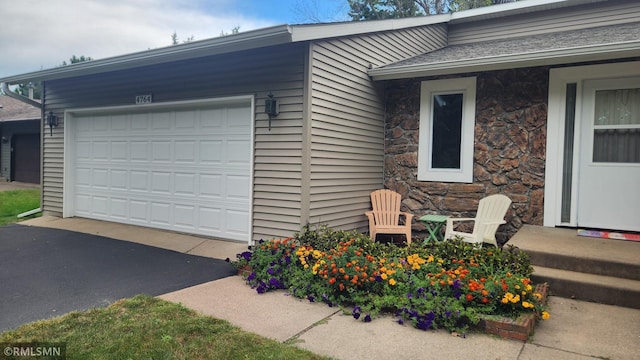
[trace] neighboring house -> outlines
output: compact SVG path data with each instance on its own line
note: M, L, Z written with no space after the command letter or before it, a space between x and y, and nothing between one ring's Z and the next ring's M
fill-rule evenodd
M15 181L40 184L40 163L41 151L41 140L40 131L41 109L4 95L0 95L0 181Z
M366 229L370 192L383 186L402 192L404 206L413 213L473 214L480 198L492 193L504 193L514 201L498 236L502 242L524 224L552 226L588 226L640 231L640 160L637 156L639 116L628 104L640 104L640 3L627 1L533 1L506 4L445 15L390 20L274 27L0 79L8 84L44 80L43 113L54 112L61 121L44 139L43 210L50 215L87 217L244 241L290 235L308 223L323 223L334 227ZM600 112L621 108L633 111L624 121L593 119L593 103ZM629 142L620 152L604 150L614 137ZM271 115L264 113L269 94L279 103ZM591 156L594 133L596 152Z

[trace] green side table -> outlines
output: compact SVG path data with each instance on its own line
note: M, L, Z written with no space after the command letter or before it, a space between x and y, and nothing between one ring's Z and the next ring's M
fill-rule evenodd
M444 215L436 215L428 214L420 217L419 221L423 222L429 233L429 236L425 239L425 243L432 241L440 241L444 240L444 236L442 235L441 230L442 226L446 223L448 216Z

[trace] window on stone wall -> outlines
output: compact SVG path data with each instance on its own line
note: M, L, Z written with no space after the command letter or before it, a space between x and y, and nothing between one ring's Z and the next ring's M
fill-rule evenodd
M461 182L469 183L473 182L473 156L476 90L476 77L436 80L422 82L421 87L420 119L418 161L418 181Z

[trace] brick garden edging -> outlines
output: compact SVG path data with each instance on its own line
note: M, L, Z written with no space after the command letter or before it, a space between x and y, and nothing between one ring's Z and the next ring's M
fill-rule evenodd
M531 313L529 314L524 314L515 319L505 317L488 315L483 317L478 325L479 329L487 333L496 335L503 338L523 341L527 341L531 335L533 335L538 320L539 320L536 314ZM548 283L536 285L534 292L540 293L542 295L541 302L546 305L546 303L548 292Z

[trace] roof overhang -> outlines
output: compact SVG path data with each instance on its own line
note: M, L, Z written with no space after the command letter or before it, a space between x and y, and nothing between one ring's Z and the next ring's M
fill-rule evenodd
M592 61L596 61L626 58L640 57L640 40L618 43L541 51L519 53L442 61L430 63L385 67L370 70L369 75L375 80L384 80L457 74L538 66L545 66Z
M2 78L0 82L12 84L34 81L52 80L93 74L139 67L187 59L239 51L288 43L292 42L292 34L291 27L287 25L281 25L273 27L203 40L123 55L73 64L50 69Z
M490 19L578 5L588 3L599 2L607 0L528 0L463 11L451 14L434 15L410 18L371 21L313 24L291 25L281 25L224 36L123 55L73 64L55 68L0 78L0 83L16 84L32 81L53 80L108 72L195 58L297 42L320 40L343 36L356 35L443 23L451 24ZM457 65L464 68L464 63ZM373 70L374 75L379 72Z
M192 42L118 56L78 63L60 67L1 78L0 83L16 84L32 81L45 81L115 71L188 59L221 54L297 42L310 41L335 37L394 30L419 26L425 26L438 23L446 23L450 18L450 14L433 16L373 21L292 25L282 25Z

